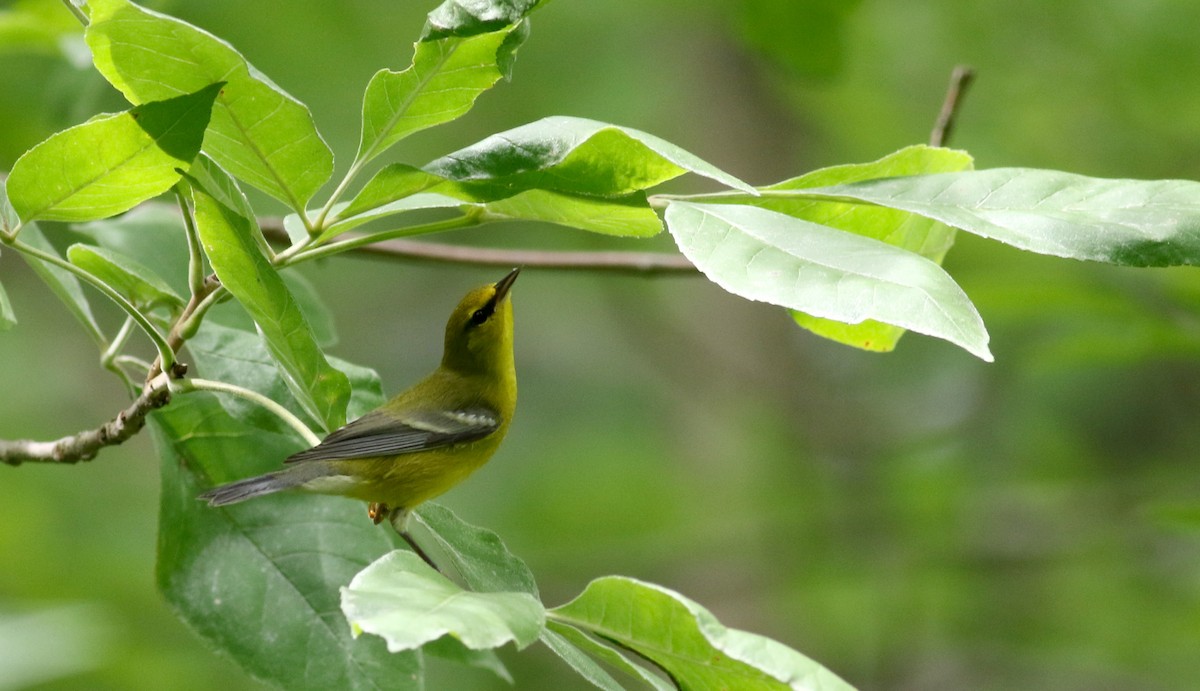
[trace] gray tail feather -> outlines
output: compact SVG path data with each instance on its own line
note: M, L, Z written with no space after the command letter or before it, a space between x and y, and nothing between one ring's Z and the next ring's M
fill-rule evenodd
M314 478L311 472L297 472L302 466L298 466L234 482L220 486L199 495L198 499L207 501L211 507L221 506L240 502L257 497L293 488Z

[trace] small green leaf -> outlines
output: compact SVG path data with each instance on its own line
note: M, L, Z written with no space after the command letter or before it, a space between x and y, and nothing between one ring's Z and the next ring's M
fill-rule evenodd
M808 193L840 199L854 200L912 212L976 234L1037 253L1130 266L1200 265L1200 182L1181 180L1146 181L1092 178L1058 171L1012 168L891 178L809 189Z
M533 189L496 201L478 205L489 217L498 219L539 221L620 237L652 237L662 231L662 221L649 205L644 192L636 192L622 197L604 198L590 197Z
M403 71L380 70L371 79L363 95L362 131L357 158L359 162L369 161L402 139L418 131L456 119L469 111L480 94L489 89L506 73L513 54L528 33L523 17L536 3L526 2L524 8L508 4L506 12L488 12L488 20L481 22L466 14L456 13L457 3L447 3L430 15L425 36L415 44L412 65ZM443 23L434 27L435 20Z
M436 40L447 36L465 37L497 31L517 22L526 16L542 3L542 0L493 0L468 2L463 0L445 0L441 5L429 13L421 40L426 41Z
M228 507L211 508L195 497L215 484L278 468L282 459L304 447L298 438L263 432L226 415L210 393L194 393L174 398L169 406L152 414L152 429L161 460L162 487L156 574L158 586L171 607L209 645L233 659L252 677L286 689L424 689L420 657L413 653L389 654L381 640L354 640L339 607L338 589L373 560L395 548L394 532L371 524L360 503L328 496L275 495Z
M750 206L676 202L667 206L666 222L682 253L713 281L726 290L746 298L781 305L804 313L853 324L869 318L951 341L989 362L988 335L974 306L944 270L934 262L879 241Z
M198 233L213 269L222 283L239 301L257 324L290 389L308 413L330 431L345 424L350 388L346 375L331 366L322 352L296 300L272 265L261 253L254 236L260 232L254 222L236 213L196 185L192 185L192 196Z
M457 570L471 589L480 592L522 592L538 598L538 591L533 575L522 560L510 553L498 535L491 531L468 524L448 509L436 503L425 503L414 513L415 519L429 527L440 551L446 555L448 564Z
M690 171L752 195L757 194L754 188L669 142L638 130L580 118L554 116L494 135L476 144L436 160L424 167L425 171L459 183L481 199L500 199L532 188L572 194L607 197L625 196L648 189Z
M445 635L451 635L473 651L496 648L512 641L521 649L537 640L544 623L545 610L537 599L524 592L478 593L464 590L433 569L419 556L408 550L396 550L379 559L355 576L348 586L341 589L341 608L357 635L364 632L384 637L390 652L414 650Z
M5 290L2 283L0 283L0 331L7 331L17 323L17 319L6 291Z
M179 168L187 169L198 152L220 84L211 84L195 92L161 101L149 102L125 112L99 117L55 134L23 155L14 165L7 184L11 205L25 222L37 219L67 221L87 221L116 215L166 191L180 179Z
M70 262L96 276L130 300L136 306L148 309L164 305L182 307L185 301L160 277L151 269L130 257L108 249L82 244L75 244L67 249L67 257Z
M212 110L212 121L204 141L204 151L236 177L281 200L293 210L302 211L307 201L329 179L333 169L332 152L321 138L306 107L253 68L231 45L194 26L123 0L89 0L91 22L85 35L97 69L132 102L139 103L189 92L215 80L226 82Z
M572 625L633 650L668 671L681 689L737 689L741 691L803 689L826 691L848 690L852 688L831 672L803 655L777 642L723 626L705 609L688 599L663 587L623 577L605 577L592 582L578 598L547 613L550 620Z
M675 687L631 660L612 647L588 636L577 628L549 619L542 636L542 641L587 680L601 689L623 689L620 685L588 656L584 651L607 664L620 670L632 678L661 691L674 691Z

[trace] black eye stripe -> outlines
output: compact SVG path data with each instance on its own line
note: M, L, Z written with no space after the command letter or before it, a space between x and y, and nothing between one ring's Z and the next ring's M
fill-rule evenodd
M494 297L482 307L474 312L468 320L468 326L477 326L486 322L494 313L496 302Z

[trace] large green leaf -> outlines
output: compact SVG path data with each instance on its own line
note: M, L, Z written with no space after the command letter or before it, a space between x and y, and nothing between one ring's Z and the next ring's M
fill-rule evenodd
M578 598L547 613L552 620L574 626L619 644L654 662L668 672L681 689L736 689L740 691L802 689L821 691L850 690L850 686L824 667L790 648L767 638L724 627L708 611L685 597L662 587L623 577L606 577L592 581Z
M162 492L157 578L161 591L180 617L213 647L229 656L254 677L288 689L423 689L423 673L420 653L389 654L380 640L355 641L339 607L338 589L375 558L395 548L391 529L372 525L359 502L309 495L275 495L228 507L210 508L195 497L210 486L278 467L282 459L304 447L298 439L250 428L228 416L210 394L201 393L178 397L151 417L161 458Z
M675 202L666 211L666 223L682 252L714 282L730 292L746 298L780 305L805 313L852 324L871 319L952 341L983 359L991 361L987 333L974 306L944 270L931 260L879 241L752 206Z
M738 195L730 201L758 206L806 220L877 239L916 253L940 264L953 243L955 231L952 227L910 212L851 202L816 198L803 194L805 189L879 178L966 170L972 166L972 158L962 151L918 145L908 147L870 163L833 166L763 188L760 196ZM856 324L847 324L794 311L793 316L800 325L824 337L865 349L891 351L905 331L902 327L869 319Z
M333 155L318 133L307 108L252 67L231 45L194 26L123 0L90 0L91 20L86 35L97 69L132 102L141 103L196 90L200 86L217 81L226 81L213 109L212 118L203 149L233 175L281 200L298 212L333 172Z
M202 244L214 271L223 284L240 302L258 326L291 391L309 414L330 431L345 424L350 388L346 375L330 365L315 339L312 330L296 300L272 265L262 254L254 237L259 231L254 221L236 213L199 187L192 185L192 194L196 223Z
M521 19L536 3L523 3L526 7L508 13L498 12L490 13L497 20L486 25L470 21L471 17L452 17L444 10L458 3L448 3L429 16L432 23L439 15L447 26L432 32L428 25L426 35L416 43L412 65L403 71L380 70L372 77L364 94L360 145L357 157L360 162L368 161L410 134L458 118L470 110L478 96L507 74L514 52L528 35L528 24Z
M1181 180L1146 181L1092 178L1058 171L1012 168L979 171L892 178L810 189L807 193L863 202L912 212L1019 248L1048 255L1134 266L1200 265L1200 182Z
M398 550L385 555L362 571L342 591L341 608L357 634L363 632L382 636L392 652L417 649L429 642L450 635L472 650L497 648L511 641L520 649L537 640L544 623L545 612L540 602L526 592L477 593L464 590L433 569L413 552Z
M187 169L198 153L216 96L221 87L219 83L204 86L195 92L160 101L149 102L120 113L98 117L58 133L26 152L14 165L7 184L11 204L23 220L87 221L116 215L166 191L180 179L179 169Z
M129 299L136 307L151 308L164 305L182 307L185 302L155 271L134 259L115 251L84 244L75 244L67 249L68 261L92 274Z
M642 191L688 172L698 174L749 194L757 194L752 187L673 144L639 130L581 118L554 116L493 135L471 146L438 159L425 166L424 171L458 183L482 199L498 199L531 189L604 197L619 197Z

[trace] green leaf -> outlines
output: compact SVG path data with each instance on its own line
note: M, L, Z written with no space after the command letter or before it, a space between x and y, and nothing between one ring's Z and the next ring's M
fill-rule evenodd
M37 219L67 221L87 221L116 215L166 191L180 179L179 168L187 169L198 152L220 84L210 84L193 93L143 104L121 113L99 117L55 134L23 155L14 165L7 184L11 205L25 222Z
M504 4L505 12L494 12L501 4L487 8L490 20L482 23L469 15L453 12L458 3L450 2L432 13L424 36L415 44L412 65L403 71L380 70L370 80L363 98L362 131L356 162L365 163L412 133L458 118L469 111L480 94L489 89L506 73L513 54L529 33L523 18L537 3ZM444 23L433 27L434 20Z
M302 419L311 419L292 394L278 366L257 334L206 320L204 324L186 344L200 377L233 383L261 394L281 404ZM329 363L345 374L353 387L346 417L354 419L381 405L384 400L380 379L373 370L331 357ZM235 396L218 394L217 398L229 416L263 430L286 434L290 428L275 416L257 404Z
M202 244L214 271L223 284L239 301L257 324L290 389L308 413L330 431L345 424L350 387L346 375L331 366L322 352L296 300L272 265L261 253L254 237L259 231L254 222L236 213L199 187L192 185L192 194L197 228Z
M540 221L614 236L629 237L652 237L662 231L662 221L649 205L643 191L621 197L599 198L532 189L501 200L479 205L489 217L501 220L517 220Z
M341 608L357 635L364 632L384 637L390 652L413 650L449 634L472 650L497 648L511 641L520 649L536 641L544 623L545 610L537 599L524 592L478 593L464 590L433 569L419 556L408 550L396 550L381 558L356 575L347 587L342 588Z
M529 14L540 4L545 4L540 0L487 0L483 1L447 0L428 14L427 22L421 37L422 41L436 40L446 36L466 37L489 32L493 32L515 23Z
M90 0L91 22L85 34L99 72L132 102L139 103L189 92L213 81L226 81L213 109L211 123L204 141L204 151L233 175L284 202L292 209L301 212L312 195L329 179L333 169L332 153L320 136L306 107L249 65L232 46L195 26L122 0Z
M932 261L885 243L752 206L674 202L667 207L666 222L681 251L711 280L735 295L783 306L817 316L853 324L869 318L948 340L988 361L992 359L987 347L988 335L974 306L944 270Z
M148 309L162 305L182 307L185 301L160 277L151 269L132 258L112 250L83 244L75 244L67 249L67 257L70 262L96 276L130 300L136 306Z
M870 237L909 250L940 264L954 241L955 230L945 224L908 212L869 205L815 198L802 194L804 189L878 178L965 170L972 166L972 158L962 151L918 145L905 148L871 163L842 165L817 170L796 178L763 188L761 197L739 196L735 202L758 206L806 220ZM793 317L798 324L826 338L868 350L891 351L905 332L903 328L869 319L853 325L794 312ZM789 194L801 190L799 195Z
M336 215L340 218L350 218L396 201L408 198L444 181L441 177L432 174L406 164L398 163L383 167L363 188L348 205Z
M210 645L233 659L251 676L287 689L423 689L421 657L414 653L389 654L380 640L355 641L339 607L338 589L372 561L395 547L390 528L374 527L358 502L322 496L275 495L228 507L211 508L196 499L198 493L216 484L278 467L280 460L304 446L297 438L262 432L228 417L210 394L200 393L178 397L151 417L160 456L163 488L158 549L157 580L161 592L180 617Z
M623 577L605 577L592 582L578 598L548 612L549 619L575 626L617 643L652 661L667 671L681 689L710 689L727 688L747 691L774 689L806 689L832 691L852 688L830 671L797 652L775 641L724 627L709 612L689 599L662 587Z
M619 684L606 670L563 635L557 632L559 628L571 631L577 631L570 627L558 625L551 621L547 621L546 628L542 630L541 640L548 648L568 664L577 674L597 688L607 691L625 691L624 687ZM667 687L668 691L673 687Z
M71 230L87 239L89 243L131 258L145 266L153 268L155 273L170 286L175 295L187 295L188 252L179 208L162 204L145 204L137 207L118 217L74 225Z
M85 328L94 341L104 347L106 340L92 312L89 302L81 284L74 274L58 266L44 262L39 259L22 254L22 258L59 298L67 308ZM47 252L57 254L56 250L35 223L24 226L20 238L29 245Z
M522 560L510 553L498 535L489 530L468 524L448 509L436 503L425 503L413 514L416 520L430 529L440 553L435 559L440 564L447 563L458 571L471 589L480 592L522 592L538 598L538 591L533 575Z
M622 689L620 685L588 656L588 654L623 672L632 678L661 691L672 691L676 688L640 665L633 662L612 647L588 636L578 629L556 621L548 620L541 640L586 679L598 687L604 689Z
M436 160L424 167L425 171L459 183L482 199L500 199L532 188L587 196L618 197L645 190L688 172L698 174L752 195L758 194L752 187L673 144L638 130L580 118L554 116L491 136L476 144Z
M807 190L813 194L858 201L909 211L1025 250L1056 256L1134 266L1200 265L1200 182L1181 180L1144 181L1092 178L1058 171L1012 168L999 169L875 180Z
M0 331L7 331L17 323L17 319L6 291L0 282Z

